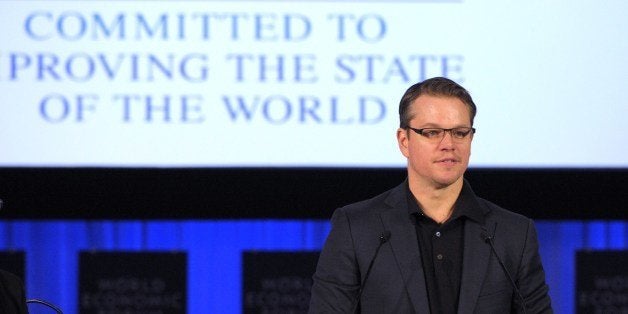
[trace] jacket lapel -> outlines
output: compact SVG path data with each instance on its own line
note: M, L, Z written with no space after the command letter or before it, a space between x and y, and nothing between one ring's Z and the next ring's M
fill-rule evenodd
M384 201L392 208L380 214L381 219L385 229L390 231L390 244L398 267L404 282L404 286L412 303L416 313L429 313L429 306L424 276L415 228L411 221L407 208L407 198L403 184L392 191L391 195Z
M490 246L484 242L484 237L485 229L481 224L469 219L465 222L464 235L464 244L463 261L458 309L458 314L473 313L488 267L490 255Z

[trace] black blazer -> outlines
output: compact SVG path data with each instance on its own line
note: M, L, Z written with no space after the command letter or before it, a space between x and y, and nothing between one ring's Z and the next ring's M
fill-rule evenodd
M430 313L425 281L416 231L407 209L407 189L404 183L371 199L346 206L335 211L332 218L332 227L318 261L312 291L309 313L350 313L357 305L357 297L361 282L380 242L380 235L386 231L390 232L389 240L382 245L360 297L359 304L362 313ZM481 224L467 218L464 227L464 247L458 313L516 313L520 311L519 301L508 279L485 240L487 235L492 235L496 251L517 284L527 304L527 313L552 313L545 277L538 251L537 237L533 222L524 216L510 212L472 194L475 201L474 207L483 214L485 221ZM471 189L466 181L463 188Z
M21 314L28 313L25 296L24 287L20 278L13 274L4 270L0 270L0 313L7 314Z

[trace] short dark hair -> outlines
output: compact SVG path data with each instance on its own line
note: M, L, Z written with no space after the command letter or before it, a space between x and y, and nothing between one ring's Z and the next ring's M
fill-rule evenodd
M469 107L471 127L472 126L477 109L468 91L460 85L450 79L442 77L434 77L415 84L408 88L400 100L399 109L400 127L405 129L409 127L409 122L412 118L409 112L410 104L420 96L425 94L433 96L455 97L460 100Z

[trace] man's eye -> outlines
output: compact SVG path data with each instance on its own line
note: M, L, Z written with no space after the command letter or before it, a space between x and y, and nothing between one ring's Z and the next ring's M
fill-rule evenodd
M470 131L464 130L454 130L453 133L455 137L459 138L463 138L467 136L469 132Z
M439 136L442 131L443 130L433 129L425 129L422 134L427 137L430 138L436 137Z

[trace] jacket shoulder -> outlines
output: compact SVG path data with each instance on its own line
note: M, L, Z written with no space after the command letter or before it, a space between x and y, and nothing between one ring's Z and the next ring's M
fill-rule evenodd
M404 200L406 194L404 190L404 185L402 184L395 187L368 199L349 204L342 207L336 210L343 212L347 215L351 216L358 215L362 215L372 213L378 213L384 210L386 210Z
M518 213L511 211L500 206L492 202L482 198L478 197L478 201L480 205L484 208L487 219L496 219L503 222L507 223L518 224L529 224L530 218Z

